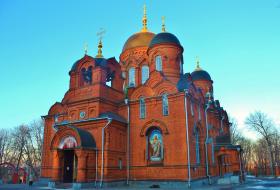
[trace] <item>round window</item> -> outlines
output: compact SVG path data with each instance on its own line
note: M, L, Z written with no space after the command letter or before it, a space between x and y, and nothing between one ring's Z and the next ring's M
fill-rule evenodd
M84 118L86 114L84 113L86 112L82 111L80 113L80 118Z

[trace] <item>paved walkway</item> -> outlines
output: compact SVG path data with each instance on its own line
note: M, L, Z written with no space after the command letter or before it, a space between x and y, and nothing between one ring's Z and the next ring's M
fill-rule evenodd
M213 185L209 186L193 187L190 189L197 190L280 190L280 179L270 178L262 178L248 177L246 183L237 185ZM0 186L0 190L51 190L51 188L45 187L34 186L30 187L24 184L3 184L1 185ZM133 187L113 187L111 188L103 188L101 189L110 190L141 190L163 189L166 190L171 188L153 188ZM173 188L171 189L179 190L187 189L185 188ZM97 188L92 188L90 189L82 189L85 190L94 190Z

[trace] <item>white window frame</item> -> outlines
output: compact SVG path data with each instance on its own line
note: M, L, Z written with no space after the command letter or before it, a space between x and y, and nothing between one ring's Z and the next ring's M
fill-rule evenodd
M168 100L168 96L166 93L162 95L162 112L164 116L170 115L169 114L169 105Z
M144 119L146 116L146 106L144 97L140 97L139 102L139 113L140 119Z
M143 85L149 78L149 66L147 65L143 65L141 71L142 76L142 80L141 81Z
M127 86L131 87L135 87L135 69L136 68L132 67L130 68L129 69L129 76L128 81L129 79L129 85Z
M162 71L162 57L158 55L158 56L155 57L156 69L158 71Z

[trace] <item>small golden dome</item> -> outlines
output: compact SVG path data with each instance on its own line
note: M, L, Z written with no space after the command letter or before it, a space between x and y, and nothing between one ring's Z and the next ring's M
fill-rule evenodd
M125 43L123 47L122 52L124 52L126 50L131 49L137 47L148 47L152 39L155 35L154 33L150 32L139 32L134 34L130 37L129 38Z

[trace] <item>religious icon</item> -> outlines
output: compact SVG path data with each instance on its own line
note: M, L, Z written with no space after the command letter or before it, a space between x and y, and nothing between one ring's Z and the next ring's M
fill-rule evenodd
M162 159L162 149L163 151L162 137L161 132L158 130L153 130L150 135L149 140L149 150L150 160L153 161L161 161Z
M70 136L69 136L65 138L61 140L61 141L58 147L60 149L64 149L75 148L77 145L76 139L74 137Z

